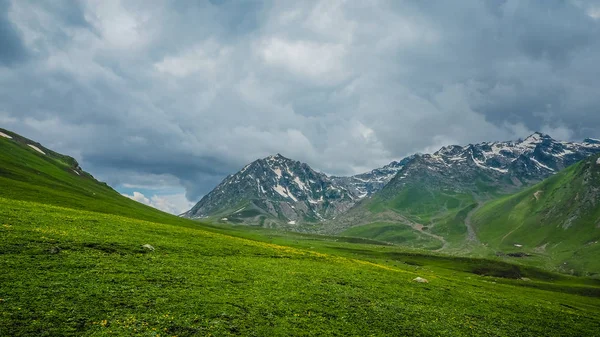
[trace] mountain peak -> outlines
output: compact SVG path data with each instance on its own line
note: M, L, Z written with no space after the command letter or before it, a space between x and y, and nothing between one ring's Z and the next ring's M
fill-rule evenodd
M523 140L522 140L516 143L522 147L530 148L534 148L539 144L543 143L545 141L549 141L551 142L555 140L548 135L540 132L535 132L529 136Z
M292 160L284 156L279 153L276 153L278 154L267 156L269 157L264 158L264 160L271 161L292 161Z
M552 139L549 135L539 132L536 131L525 139L525 141L539 141L543 139Z
M255 222L262 219L268 223L276 223L281 222L288 225L295 225L304 222L318 222L328 218L332 218L351 207L354 203L355 196L345 186L337 184L324 174L315 171L306 164L285 157L279 153L254 161L235 174L228 177L212 191L201 199L185 216L195 218L214 216L218 218L236 219L240 222Z

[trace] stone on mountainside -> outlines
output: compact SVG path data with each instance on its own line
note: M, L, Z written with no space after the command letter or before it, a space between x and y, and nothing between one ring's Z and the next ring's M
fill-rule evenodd
M430 282L426 279L419 277L415 277L417 278L413 279L414 282L423 283L428 283Z
M155 249L154 247L149 244L145 244L141 246L143 247L142 248L149 251L154 251Z

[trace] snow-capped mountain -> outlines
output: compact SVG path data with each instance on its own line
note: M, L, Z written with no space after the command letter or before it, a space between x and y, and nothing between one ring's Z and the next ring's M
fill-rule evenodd
M600 151L600 140L587 139L580 143L557 141L542 133L535 133L523 140L499 142L487 142L462 146L453 145L444 147L432 154L417 154L362 174L348 177L331 177L313 170L306 164L277 155L254 161L235 174L227 177L219 185L183 216L191 218L211 217L233 222L259 224L266 226L286 224L292 226L334 219L356 205L360 200L373 197L389 199L401 192L405 185L417 182L429 189L446 189L477 194L483 189L493 188L498 192L510 192L522 186L538 182L558 171Z
M472 144L465 146L446 146L432 154L418 155L408 162L404 166L385 188L385 194L395 193L400 188L408 182L418 180L427 181L428 185L439 185L454 187L458 190L472 190L472 185L485 180L487 185L494 185L500 187L513 188L538 182L567 167L596 153L600 153L600 142L592 139L587 139L580 143L557 141L542 133L535 133L523 140L500 142L486 142L479 144Z
M356 196L345 187L336 183L324 174L312 170L307 164L289 159L278 154L266 158L257 160L249 164L236 174L229 176L189 211L183 216L193 218L199 218L216 215L225 218L229 221L254 222L274 221L287 223L293 225L307 221L318 221L332 218L354 205Z

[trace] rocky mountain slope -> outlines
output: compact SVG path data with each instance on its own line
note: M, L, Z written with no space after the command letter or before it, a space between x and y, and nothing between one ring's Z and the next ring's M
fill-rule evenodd
M432 154L416 154L369 172L349 177L329 177L313 170L307 165L278 155L258 160L244 167L240 172L228 177L183 216L191 218L213 217L225 221L269 225L285 224L296 226L338 219L326 231L335 232L370 221L371 214L390 209L414 221L428 222L430 217L449 209L457 211L465 207L469 207L479 199L512 192L540 181L557 172L595 153L600 153L600 141L591 139L578 143L557 141L542 133L535 133L523 140L447 146Z
M348 177L333 176L332 179L335 183L345 186L356 195L359 199L370 196L383 188L404 166L415 158L415 155L404 158L399 161L394 161L380 168L377 168L369 172L364 173Z
M469 191L482 192L480 186L486 185L502 188L518 187L540 181L545 178L563 169L600 151L600 142L591 139L587 139L581 143L562 142L554 140L550 136L539 133L535 133L523 140L503 142L489 142L464 146L447 146L432 154L419 155L405 165L382 191L383 195L394 195L409 182L425 181L430 185L450 187L458 191Z
M189 211L182 216L194 218L216 217L225 221L235 222L258 223L265 225L280 223L294 226L302 222L318 222L325 219L331 219L353 206L358 198L356 194L327 176L311 169L307 164L292 160L279 154L265 158L257 160L249 164L236 174L229 176Z

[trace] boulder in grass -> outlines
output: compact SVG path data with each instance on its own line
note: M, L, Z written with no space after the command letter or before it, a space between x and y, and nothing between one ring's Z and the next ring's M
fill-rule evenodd
M145 250L150 251L154 251L155 249L154 247L149 244L145 244L141 246L143 247L142 248Z
M428 283L430 282L426 279L419 277L415 277L417 278L413 279L414 282L423 283Z

